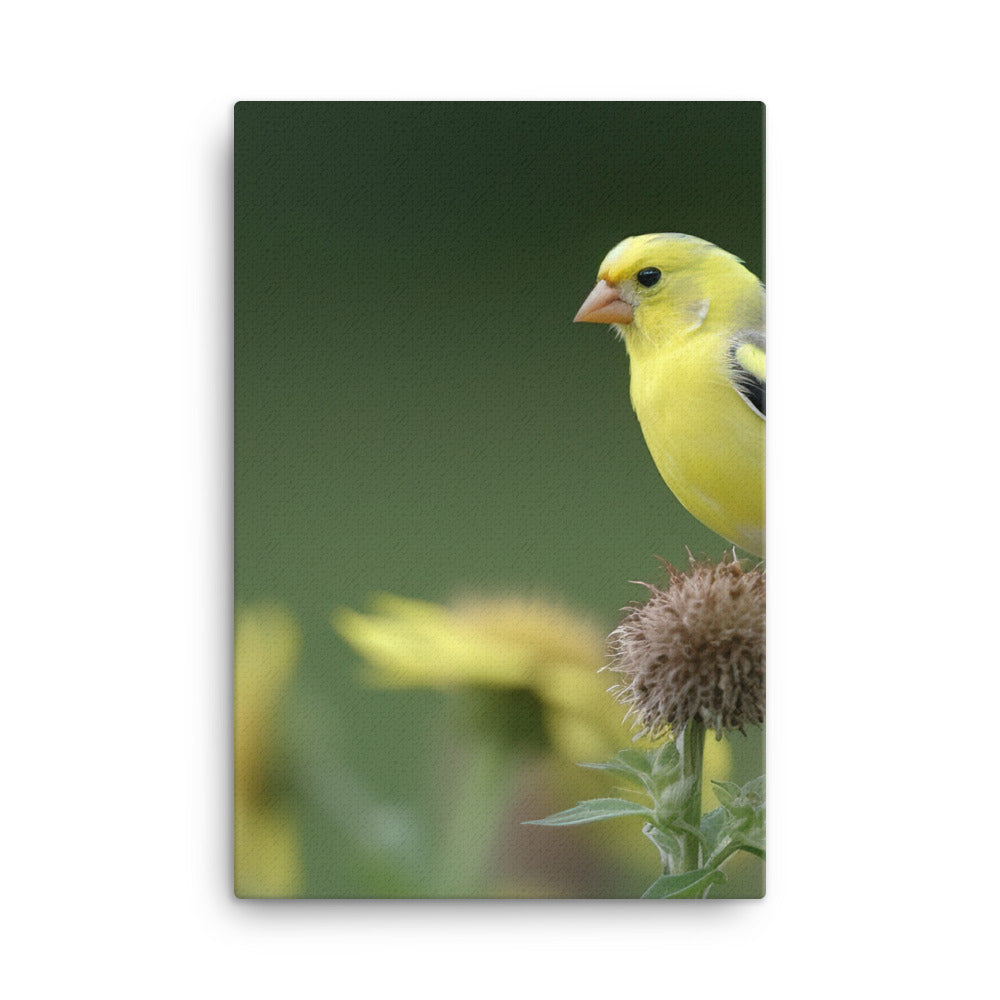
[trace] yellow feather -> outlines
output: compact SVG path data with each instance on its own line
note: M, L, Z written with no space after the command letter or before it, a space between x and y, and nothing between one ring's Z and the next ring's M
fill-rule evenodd
M737 348L735 355L737 362L757 379L762 382L766 382L766 354L764 350L752 343L744 343Z

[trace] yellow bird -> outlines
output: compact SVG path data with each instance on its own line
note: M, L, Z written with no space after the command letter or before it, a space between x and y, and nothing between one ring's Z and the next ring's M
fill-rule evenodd
M690 513L730 542L762 558L765 553L765 389L766 385L765 296L763 286L738 258L703 239L681 234L645 234L625 239L608 253L598 271L598 282L575 316L575 322L611 323L624 340L630 360L630 394L647 446L664 481Z

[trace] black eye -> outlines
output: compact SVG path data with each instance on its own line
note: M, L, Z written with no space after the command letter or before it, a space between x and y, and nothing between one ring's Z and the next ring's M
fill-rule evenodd
M653 286L661 278L661 272L658 268L652 267L648 267L641 270L637 273L637 279L642 286L649 287Z

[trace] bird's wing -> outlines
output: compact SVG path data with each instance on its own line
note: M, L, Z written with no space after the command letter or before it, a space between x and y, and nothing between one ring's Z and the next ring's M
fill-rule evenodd
M730 365L730 377L733 385L750 407L763 417L765 416L766 378L766 346L764 330L758 329L745 329L737 332L732 338L729 351Z

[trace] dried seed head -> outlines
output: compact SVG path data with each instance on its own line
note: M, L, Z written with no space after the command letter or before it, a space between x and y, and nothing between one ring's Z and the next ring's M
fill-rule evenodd
M639 735L659 737L697 717L718 733L764 722L765 660L765 575L759 567L745 571L734 556L717 563L692 561L686 573L668 565L670 580L667 590L644 583L651 593L647 603L631 605L625 618L609 637L612 660L608 668L622 675L622 681L610 690L629 708L628 715L640 729Z

